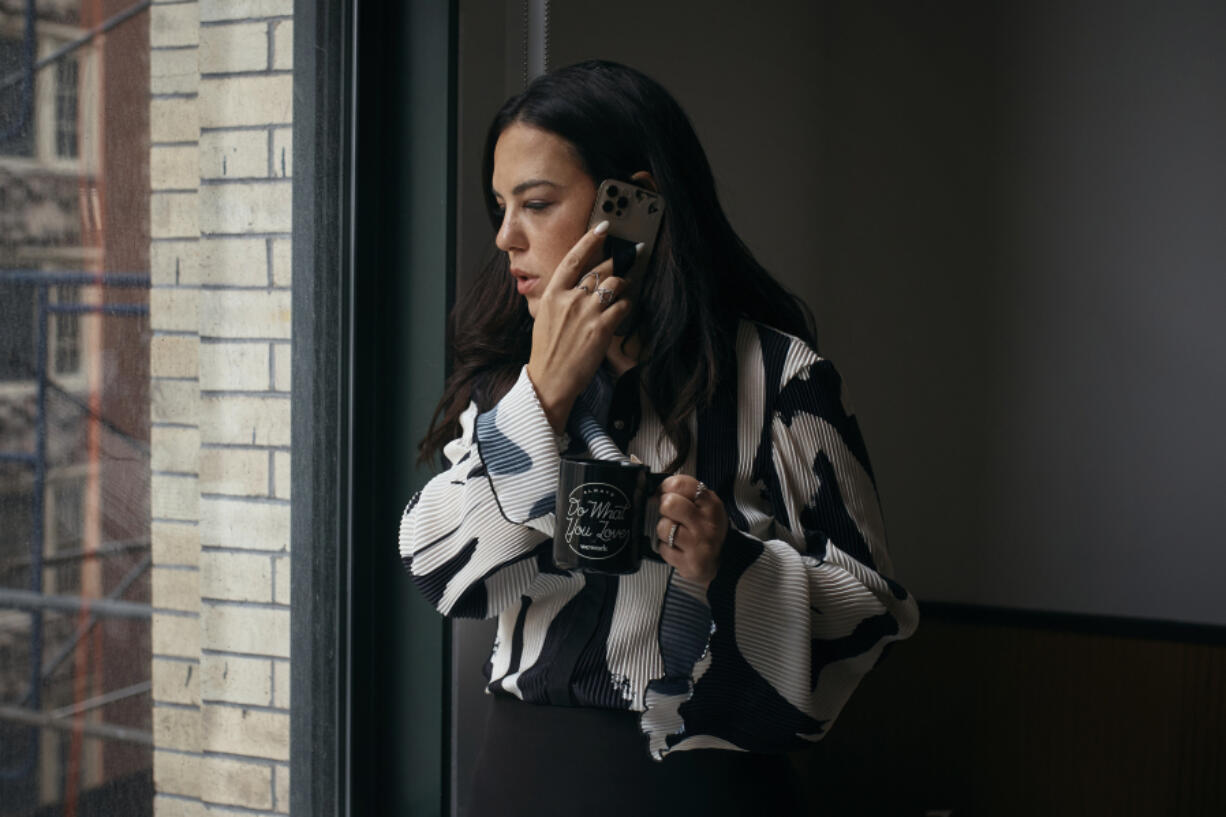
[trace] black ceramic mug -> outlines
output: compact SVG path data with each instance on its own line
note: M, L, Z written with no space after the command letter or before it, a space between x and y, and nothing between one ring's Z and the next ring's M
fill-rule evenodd
M562 457L556 499L556 522L553 553L557 568L612 574L628 574L638 571L644 552L650 548L648 534L644 530L648 501L668 475L652 473L646 465L638 463Z

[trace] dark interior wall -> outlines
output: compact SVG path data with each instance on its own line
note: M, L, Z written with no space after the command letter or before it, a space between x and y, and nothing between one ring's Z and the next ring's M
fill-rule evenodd
M921 599L1226 625L1216 577L1226 574L1226 556L1214 508L1226 438L1215 426L1226 405L1226 339L1218 317L1226 300L1226 242L1221 225L1226 214L1226 70L1220 46L1226 33L1226 6L1209 2L1149 3L1078 2L941 5L824 3L822 83L821 276L810 292L830 356L847 369L878 472L899 575Z
M995 325L988 411L987 527L994 547L976 585L1002 604L1226 624L1218 577L1226 575L1226 549L1215 509L1221 490L1220 466L1226 451L1220 420L1226 408L1226 338L1221 319L1226 297L1226 104L1226 4L1199 0L1171 3L1046 3L1034 8L1022 3L1001 17L1000 179L999 287L989 304Z

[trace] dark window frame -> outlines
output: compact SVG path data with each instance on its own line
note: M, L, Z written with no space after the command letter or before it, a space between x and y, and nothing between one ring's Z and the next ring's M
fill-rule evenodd
M396 522L411 493L424 481L427 469L414 468L415 446L442 386L445 318L453 297L456 0L412 0L406 4L296 1L294 50L293 429L291 613L291 811L296 814L337 815L379 813L438 815L449 813L450 734L449 626L415 594L395 552Z

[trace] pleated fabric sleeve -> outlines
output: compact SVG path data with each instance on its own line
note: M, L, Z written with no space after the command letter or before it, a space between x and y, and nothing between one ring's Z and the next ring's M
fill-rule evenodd
M525 370L510 391L489 411L479 414L475 402L461 415L462 436L445 446L444 453L451 464L412 498L401 517L398 552L422 593L443 614L464 617L491 617L547 588L551 594L560 578L551 567L552 507L558 471L560 439L549 424Z
M643 726L657 759L676 749L721 748L768 752L789 751L823 736L864 674L877 662L887 644L910 636L919 619L915 600L893 579L873 474L856 419L845 405L841 379L833 366L799 340L764 327L744 324L738 340L738 359L761 361L761 366L740 366L736 417L739 459L728 497L722 494L731 522L717 576L705 593L675 576L666 595L661 624L661 648L667 675L649 684Z

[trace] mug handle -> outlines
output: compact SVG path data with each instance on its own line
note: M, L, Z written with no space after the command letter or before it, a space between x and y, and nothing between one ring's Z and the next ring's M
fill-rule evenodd
M658 502L654 497L663 481L672 475L665 473L658 473L648 472L645 477L644 494L645 510L643 514L643 527L642 534L647 538L650 549L655 553L659 554L659 544L656 533L656 529L659 519Z
M672 474L648 472L646 476L645 485L645 496L649 497L655 494L661 485Z

